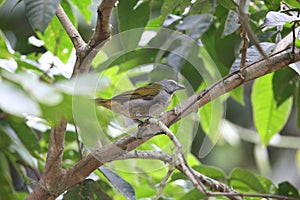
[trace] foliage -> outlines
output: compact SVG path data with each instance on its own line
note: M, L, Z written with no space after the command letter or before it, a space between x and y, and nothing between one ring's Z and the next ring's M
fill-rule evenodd
M80 131L80 137L87 150L91 150L99 141L104 145L123 135L136 131L135 125L128 127L125 119L107 110L95 107L91 100L95 96L110 97L122 91L129 90L147 83L163 79L179 79L186 87L186 92L178 93L168 108L173 107L192 94L205 88L229 73L239 68L241 57L240 53L242 41L240 34L242 28L237 22L238 16L236 7L230 0L218 1L203 0L199 1L174 0L154 1L120 0L113 16L113 35L93 61L93 73L70 79L74 62L76 56L71 41L55 15L57 4L61 4L73 24L78 27L80 22L90 28L94 27L94 12L91 1L70 0L42 1L24 0L26 14L35 32L31 33L37 37L33 45L43 44L37 51L23 55L16 50L4 32L0 30L0 167L1 199L23 199L32 188L44 170L50 131L50 127L56 125L63 118L69 120L64 152L63 167L72 167L80 159L74 122ZM221 169L223 166L208 166L204 165L191 154L197 155L204 148L212 149L221 147L226 143L232 144L230 139L237 137L238 143L242 143L242 133L233 130L231 135L224 135L224 122L229 118L226 114L226 102L233 99L236 106L249 107L249 98L244 91L243 85L233 91L202 107L198 114L192 114L171 127L182 144L188 160L196 170L209 177L229 185L242 194L271 194L300 198L299 189L282 179L278 185L274 183L256 168L247 169L243 163L244 168ZM254 126L243 127L249 129L255 128L260 139L249 141L255 145L275 145L272 141L283 128L292 112L298 113L296 119L299 131L300 125L300 90L299 67L296 62L291 68L285 68L255 80L251 92L251 98ZM63 199L121 199L150 198L155 196L167 171L164 163L154 160L126 160L113 162L108 165L112 170L94 171L95 180L88 179L74 186L63 195ZM292 32L291 24L299 22L299 17L290 17L286 14L268 11L279 10L280 2L271 0L261 1L246 1L251 25L265 52L271 52L277 40ZM206 196L195 189L188 179L176 170L168 181L161 199L198 199ZM173 145L166 136L157 136L139 147L140 150L159 150L170 153L175 153ZM257 61L261 56L252 43L248 50L247 65ZM252 113L235 113L235 118L246 116L247 121L252 121ZM293 8L299 7L299 2L286 1L285 4ZM236 162L247 163L248 159L246 154ZM206 133L206 139L192 141L200 137L198 133ZM300 167L299 151L294 159ZM233 128L243 126L242 122L238 120ZM250 151L240 146L234 146L242 151ZM4 6L8 1L0 1L0 5ZM284 144L284 148L293 148L288 144ZM223 157L222 162L226 163L228 159ZM299 135L293 139L299 141ZM295 45L299 45L298 38ZM264 24L263 18L267 18Z

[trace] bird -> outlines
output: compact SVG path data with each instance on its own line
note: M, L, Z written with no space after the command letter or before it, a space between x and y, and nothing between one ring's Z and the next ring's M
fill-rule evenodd
M139 121L140 118L150 118L160 114L165 110L170 103L173 95L178 90L186 89L185 87L173 80L162 80L157 82L151 83L143 87L138 88L134 90L124 92L120 94L109 99L99 98L95 98L96 104L106 108L116 113L121 114L126 117L135 120Z

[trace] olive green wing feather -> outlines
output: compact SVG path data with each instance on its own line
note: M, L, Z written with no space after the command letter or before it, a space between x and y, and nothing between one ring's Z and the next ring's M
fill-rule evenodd
M118 100L120 101L138 99L151 100L155 96L161 91L162 87L160 84L154 83L155 84L150 84L146 86L139 88L138 89L122 93L114 97L113 100Z

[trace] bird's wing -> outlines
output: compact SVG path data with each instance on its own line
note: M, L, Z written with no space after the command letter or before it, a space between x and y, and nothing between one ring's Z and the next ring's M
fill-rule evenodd
M155 96L161 91L162 87L161 85L156 83L153 83L146 86L139 88L135 90L130 91L122 93L112 98L115 100L121 100L119 101L125 100L142 99L147 100L151 100Z

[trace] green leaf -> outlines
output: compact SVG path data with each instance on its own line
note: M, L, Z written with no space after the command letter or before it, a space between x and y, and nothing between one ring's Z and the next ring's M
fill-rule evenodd
M9 148L9 149L11 152L15 152L19 155L18 159L22 159L23 161L23 162L32 167L36 167L36 159L32 157L32 156L22 142L13 128L5 120L4 122L0 124L1 135L7 143L10 141ZM15 156L12 158L15 159Z
M18 67L18 65L14 59L0 59L0 68L2 68L8 71L13 73Z
M184 18L182 22L175 26L177 30L184 31L190 30L188 32L188 35L195 39L199 37L205 32L209 29L210 26L212 21L212 17L210 15L206 14L201 14L199 15L191 15Z
M0 152L0 172L1 170L0 177L0 185L1 183L0 192L1 196L0 199L15 199L14 197L13 190L14 192L13 185L10 173L9 165L6 157L4 153Z
M161 19L160 23L163 24L163 23L166 19L168 15L172 14L175 9L176 8L180 6L181 4L181 7L188 7L186 6L190 4L190 1L186 0L165 0L161 8Z
M253 45L247 49L247 60L246 64L249 65L254 62L260 59L261 58L261 54L257 49L255 45ZM266 54L272 53L271 52L275 47L275 43L265 42L261 42L260 45ZM236 59L232 65L230 69L230 72L233 72L239 70L241 65L241 53Z
M274 75L272 80L273 90L274 96L277 103L277 106L279 106L289 98L293 95L296 87L296 84L299 80L299 75L292 69L288 67L284 67L286 68L283 68L274 72Z
M99 184L91 179L87 179L83 181L70 188L63 196L63 200L76 200L93 199L109 200L113 199L109 197L106 193L102 191Z
M122 178L117 174L111 170L105 167L101 166L99 169L115 188L124 195L125 198L126 196L126 199L135 199L135 191L131 184L127 182L127 181Z
M48 50L55 56L56 56L62 61L66 64L72 51L73 45L69 37L56 16L54 16L51 22L47 27L43 34L39 33L37 33L39 39L43 40L45 44L44 47ZM61 4L64 10L68 17L75 26L75 19L73 15L72 10L69 4L62 0ZM51 61L48 62L51 63Z
M60 2L60 0L24 0L26 16L28 19L34 30L36 30L40 32L43 32L50 22L55 14L58 6Z
M77 11L78 10L88 24L90 24L91 21L92 11L89 9L91 4L92 4L92 1L90 0L86 1L78 0L70 0L70 1L74 7L75 7Z
M38 152L40 152L40 147L39 145L37 136L33 130L27 126L24 120L20 118L12 116L9 116L8 119L11 126L14 130L17 135L28 151L33 155Z
M145 27L149 19L150 15L150 1L142 1L140 4L138 0L122 0L121 2L120 0L117 8L118 10L119 28L121 32L128 30L134 31L134 33L132 33L128 36L129 35L120 35L124 50L125 49L133 49L137 46L143 31L142 27Z
M9 144L10 146L13 142L13 140L8 136L7 132L3 126L4 122L4 121L3 119L0 123L0 138L1 136L0 145L0 149L5 149L9 147Z
M221 5L225 8L229 10L236 10L236 6L235 5L231 0L222 0L219 2L220 4Z
M266 193L275 194L277 194L277 188L275 184L269 179L264 177L258 176L259 179L262 184L266 190Z
M159 50L150 48L141 48L143 49L139 49L125 53L120 56L116 57L112 57L106 61L97 66L96 71L101 71L108 68L116 65L120 65L120 71L126 71L141 65L147 64L155 62L155 59Z
M197 166L193 167L194 169L202 174L206 175L208 177L213 179L222 180L224 181L226 178L226 174L220 169L216 167L212 166L202 165Z
M237 37L236 34L231 34L226 37L222 38L222 34L223 28L222 30L220 26L217 30L217 28L213 26L211 26L208 31L207 31L202 35L201 40L204 44L204 46L222 75L228 74L228 68L224 68L230 66L231 66L237 54L232 50L238 47L240 43L240 38ZM223 48L218 48L221 46Z
M58 81L54 84L55 88L67 94L72 95L89 95L93 96L95 92L100 91L101 91L109 86L110 86L110 81L107 76L106 77L103 73L100 77L99 74L97 74L91 73L87 73L89 74L83 74L79 75L75 78L74 78L67 80Z
M251 97L253 107L253 111L254 123L257 130L260 136L261 140L264 145L267 145L271 138L282 129L286 122L291 111L292 105L292 98L290 98L283 103L278 108L276 105L276 101L274 100L274 96L272 88L272 82L273 74L269 74L262 77L256 80L253 86Z
M231 91L230 90L230 95L235 101L239 103L243 106L245 106L244 95L244 86L242 85L238 87Z
M4 111L9 113L15 115L22 117L26 114L32 115L39 116L41 112L40 109L39 105L20 89L18 88L14 85L8 82L1 82L0 85L0 91L1 95L0 102L0 108Z
M55 105L61 102L62 98L61 94L56 91L55 88L48 84L39 80L39 78L37 74L29 73L17 73L13 74L9 73L3 73L3 76L13 81L18 84L20 84L29 95L40 102L46 105Z
M284 24L289 22L300 21L300 18L295 16L291 16L283 13L271 11L267 13L265 21L263 25L264 26L277 26L284 25Z
M232 10L230 10L226 19L225 26L224 24L224 29L222 35L223 37L231 34L235 32L240 26L240 24L238 24L238 21L239 17L238 13Z
M230 174L230 180L231 186L240 187L244 188L243 187L243 183L244 184L250 189L254 190L255 192L262 193L266 193L266 191L264 187L257 177L251 172L247 170L239 168L235 168ZM242 184L242 185L240 184L241 182Z
M283 182L279 184L278 193L278 195L280 195L288 197L293 197L298 198L300 197L298 189L293 186L293 185L288 182Z
M201 192L197 189L192 189L192 190L188 192L178 199L181 200L194 200L205 199L206 195Z
M122 0L124 1L120 1L117 7L118 9L118 17L119 21L120 31L124 31L136 28L144 27L147 23L150 16L150 8L149 1L144 1L141 3L137 4L139 0Z
M13 50L9 41L0 29L0 58L11 58L14 53L14 50ZM0 66L2 67L1 64Z
M52 106L48 105L40 104L43 115L44 120L45 119L53 125L57 125L60 121L63 118L67 119L71 119L72 115L73 97L69 95L65 94L63 95L62 96L62 101L58 104Z
M271 10L278 10L280 8L280 4L281 0L265 0L264 2L270 11Z
M160 23L163 24L169 14L171 14L176 7L180 4L180 0L165 0L164 3L161 8L161 19Z
M298 1L290 0L285 0L285 4L286 3L290 5L295 8L299 8L300 4ZM280 0L277 1L282 2Z

